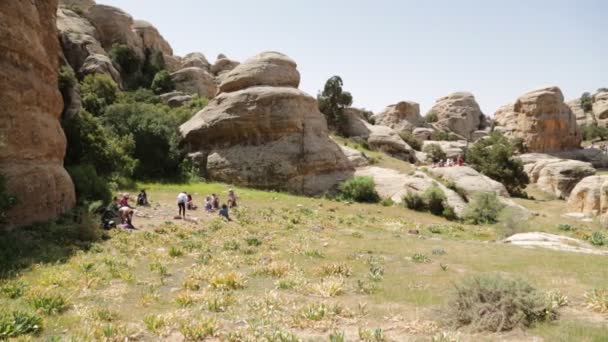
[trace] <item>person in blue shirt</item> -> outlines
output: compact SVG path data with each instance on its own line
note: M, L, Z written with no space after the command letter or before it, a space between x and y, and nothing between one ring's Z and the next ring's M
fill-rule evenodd
M229 216L228 206L225 204L224 203L221 207L220 211L219 209L219 214L220 216L225 218L227 221L231 221L230 217Z

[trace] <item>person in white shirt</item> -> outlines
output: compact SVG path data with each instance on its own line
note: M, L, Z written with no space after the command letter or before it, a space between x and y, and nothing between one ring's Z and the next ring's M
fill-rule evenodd
M185 218L186 212L186 204L188 201L188 196L187 192L182 192L178 194L177 199L177 203L179 211L179 216Z

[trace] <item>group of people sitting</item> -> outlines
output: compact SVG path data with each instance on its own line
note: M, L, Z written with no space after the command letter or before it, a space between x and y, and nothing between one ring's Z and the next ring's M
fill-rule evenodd
M228 209L233 208L237 206L237 198L232 188L228 192L228 197L227 204L220 205L220 200L218 195L214 194L206 197L204 207L206 212L209 213L219 210L219 215L230 221L231 220L229 216ZM186 214L186 210L196 210L198 207L194 204L193 200L192 195L184 191L178 194L177 198L178 212L179 217L185 218Z
M438 162L437 163L433 163L432 167L447 167L458 166L462 166L464 162L462 155L458 155L456 159L448 158L446 160L442 159Z
M117 224L118 219L121 227L129 229L135 229L132 222L133 217L136 209L129 204L130 194L126 193L122 193L120 197L114 197L110 205L104 210L102 217L102 224L105 229L115 228ZM137 196L137 206L145 206L149 205L148 199L146 191L143 188Z

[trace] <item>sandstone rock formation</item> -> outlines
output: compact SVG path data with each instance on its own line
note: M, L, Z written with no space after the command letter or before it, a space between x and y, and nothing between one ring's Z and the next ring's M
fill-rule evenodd
M62 6L78 10L84 12L86 11L95 5L95 1L93 0L59 0L59 5Z
M181 69L185 68L194 67L203 69L206 71L210 71L210 64L206 58L202 53L195 52L188 54L181 59Z
M557 152L550 154L553 156L564 159L568 159L577 160L590 163L597 168L608 168L608 155L598 148L588 147L588 148L572 150Z
M160 95L160 98L163 103L168 105L173 108L182 106L194 98L194 96L183 92L177 91L172 91L174 92L167 93Z
M457 92L448 95L437 100L435 104L427 114L433 113L437 115L438 120L433 125L439 129L445 131L452 132L468 140L472 139L472 133L483 128L484 116L480 108L473 95L467 92Z
M7 178L8 193L15 195L21 204L12 209L8 213L9 226L17 226L39 221L52 219L72 208L75 203L74 187L69 176L62 166L66 147L66 140L58 119L62 111L63 103L57 84L60 52L56 26L57 0L45 1L0 1L0 174Z
M192 94L197 94L208 99L214 98L217 92L217 87L212 76L208 72L201 68L197 67L188 67L170 74L175 85L175 89L182 92Z
M565 102L570 108L576 118L577 124L580 126L590 125L596 122L595 118L592 111L590 112L585 112L582 106L580 98Z
M352 175L354 170L339 146L329 139L326 121L318 109L315 99L296 88L297 84L277 82L276 72L283 69L287 75L298 75L295 62L285 63L292 60L278 53L262 53L231 71L219 88L223 91L204 109L180 127L187 151L198 152L199 165L207 174L210 179L249 186L282 190L312 195L324 193ZM288 64L293 70L286 71Z
M230 92L259 85L265 85L279 87L291 87L298 88L300 80L300 75L296 68L295 62L285 55L275 52L265 52L249 59L236 67L225 76L220 86L220 92Z
M422 127L418 127L413 130L412 133L416 138L422 141L428 140L432 140L437 137L436 136L436 130L431 128Z
M339 145L341 149L344 154L354 167L361 167L369 165L369 160L366 155L362 152L353 148L346 146Z
M97 4L84 13L86 17L96 29L98 35L98 39L105 50L111 49L114 44L119 43L129 46L142 61L145 56L143 43L139 36L132 29L134 22L133 18L122 10L118 8L110 6Z
M498 110L495 115L495 130L502 132L509 137L523 139L524 144L529 152L555 152L580 148L581 136L575 117L571 110L564 102L563 94L558 87L548 87L527 93L518 98L515 103L505 106Z
M590 163L573 160L562 159L544 154L533 153L519 156L519 158L524 164L524 171L528 174L531 183L536 183L540 190L554 195L560 198L567 198L574 186L584 178L595 174L596 171Z
M220 54L213 65L212 65L210 70L213 75L217 77L232 70L237 67L240 63L238 61L232 60L228 58L224 55Z
M586 214L592 216L606 216L608 212L608 175L600 175L598 176L590 176L583 179L577 184L571 192L568 198L568 207L570 211Z
M593 105L592 109L593 111L593 115L600 125L604 126L608 126L608 91L602 91L604 92L599 92L593 96Z
M375 125L380 125L387 126L399 132L404 131L412 132L415 128L420 126L423 122L420 112L419 104L411 101L403 101L396 104L388 106L385 110L372 116L375 121Z
M146 21L142 20L135 20L132 27L133 31L139 36L142 42L144 49L148 49L150 51L160 51L164 55L173 56L173 51L170 45L153 25Z
M439 146L442 151L446 154L446 158L450 158L454 159L458 157L458 155L463 155L464 151L467 147L467 142L463 140L455 141L437 141L430 140L426 141L423 141L422 150L424 151L427 146L431 145L435 145Z

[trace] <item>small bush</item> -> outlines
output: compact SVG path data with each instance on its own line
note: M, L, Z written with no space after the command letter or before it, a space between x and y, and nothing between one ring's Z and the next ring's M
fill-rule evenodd
M59 74L59 89L62 90L68 89L74 86L78 81L77 79L74 71L70 65L65 65L61 67Z
M464 215L465 220L473 224L491 224L496 223L501 212L504 206L499 200L497 195L494 193L476 193L469 204Z
M585 294L585 298L587 303L587 307L592 310L597 312L604 313L608 313L608 289L594 289L594 290Z
M61 313L66 310L68 306L68 302L66 298L60 294L46 293L34 293L29 300L33 308L39 311L48 315L52 315Z
M595 231L591 236L589 240L590 243L596 246L602 246L608 243L608 239L606 237L602 232L598 231Z
M340 186L340 196L342 199L355 201L356 202L376 203L381 199L375 189L375 184L373 178L365 176L359 177L359 176L350 179L344 182Z
M431 158L433 162L438 162L442 160L446 159L446 153L442 150L440 146L436 144L429 144L424 147L422 151L427 154Z
M425 117L424 118L424 122L427 123L434 123L438 121L438 116L436 112L432 111L428 113L427 113Z
M430 260L426 255L419 253L415 253L412 257L412 261L416 263L425 263L430 262Z
M418 211L424 211L426 208L425 202L421 196L413 192L409 192L402 198L403 202L408 209L410 209Z
M557 228L560 230L565 231L575 231L576 229L576 228L568 224L559 224Z
M454 296L446 308L445 316L447 321L458 328L468 326L474 331L485 331L496 332L507 331L519 326L528 327L538 322L556 319L558 314L544 294L523 280L513 280L504 278L498 275L481 275L466 279L461 285L457 286Z
M445 208L444 206L444 202L446 199L446 197L442 190L437 186L433 185L426 190L422 196L427 207L430 212L434 215L441 216L443 213Z
M608 128L604 126L600 126L595 122L589 125L585 125L581 127L581 131L584 141L591 141L596 139L605 140L608 138Z
M390 207L394 205L394 201L390 198L386 198L388 199L382 199L380 202L381 205L385 207Z
M106 180L98 175L94 167L89 164L78 166L68 166L66 168L74 183L77 197L80 202L95 201L102 201L105 203L109 203L112 196L109 185Z
M422 141L414 136L411 132L404 131L404 132L399 133L400 137L411 147L416 151L420 151L422 147Z
M127 75L135 73L139 71L142 65L142 61L128 45L124 44L114 44L110 50L109 53L111 59L115 64L119 66L122 73Z
M36 334L42 330L42 319L37 315L19 311L15 311L10 313L6 312L0 312L0 340L16 337L27 334Z
M169 73L165 70L161 70L155 75L151 85L151 89L157 94L161 94L170 92L175 89L175 85Z

